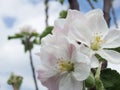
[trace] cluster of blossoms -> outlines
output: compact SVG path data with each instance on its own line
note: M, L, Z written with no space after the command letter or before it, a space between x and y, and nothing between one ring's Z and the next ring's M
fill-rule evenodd
M91 68L96 68L99 66L100 62L96 56L96 54L98 54L109 62L116 63L120 63L120 54L117 52L108 48L115 48L120 46L120 31L118 30L109 30L106 23L104 19L102 10L98 9L96 9L84 14L81 12L74 10L68 10L68 13L66 19L60 19L56 20L52 34L49 35L42 39L41 44L40 52L37 54L40 56L41 62L42 63L38 71L38 77L42 84L48 88L50 90L82 90L83 86L83 81L87 79L90 74L91 70Z

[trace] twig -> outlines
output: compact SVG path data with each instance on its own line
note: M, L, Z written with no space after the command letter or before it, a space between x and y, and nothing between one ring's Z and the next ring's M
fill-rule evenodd
M45 3L45 12L46 18L45 19L46 27L48 27L48 16L49 18L48 13L48 7L49 9L48 4L48 0L45 0L44 5Z
M119 28L118 25L116 16L115 11L113 5L111 6L112 12L114 23L116 28Z
M30 62L33 74L34 83L35 83L36 90L38 90L38 87L36 77L35 71L33 63L31 50L29 50L30 58Z
M29 50L30 62L31 68L32 70L33 78L35 86L36 89L34 90L39 90L38 87L36 77L35 69L33 64L32 53L31 49L30 48L30 44L29 40L31 36L27 39L28 49L29 49L28 52Z
M92 4L91 0L87 0L89 4L92 9L95 9L94 5Z
M79 4L77 0L68 0L70 6L70 10L71 9L81 10L79 8Z
M110 10L112 6L112 1L114 0L104 0L104 8L103 9L104 13L104 17L108 25L109 28L110 26L110 18L111 20L110 15Z

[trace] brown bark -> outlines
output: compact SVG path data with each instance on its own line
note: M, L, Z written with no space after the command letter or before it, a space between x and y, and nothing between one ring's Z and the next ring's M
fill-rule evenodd
M104 13L104 17L108 25L109 28L110 26L110 18L111 20L110 15L110 10L112 6L112 1L114 0L104 0L104 5L103 9Z
M79 8L79 4L77 0L68 0L70 6L70 10L71 9L81 10Z

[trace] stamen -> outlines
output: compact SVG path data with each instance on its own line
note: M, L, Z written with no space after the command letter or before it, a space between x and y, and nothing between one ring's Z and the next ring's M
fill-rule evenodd
M100 49L102 44L106 42L100 38L102 38L102 35L100 35L101 33L100 34L96 33L95 34L92 41L91 42L91 49L95 50L96 51Z
M71 62L67 60L62 59L64 58L59 58L57 63L58 67L58 71L59 73L67 71L68 72L74 71L74 64Z

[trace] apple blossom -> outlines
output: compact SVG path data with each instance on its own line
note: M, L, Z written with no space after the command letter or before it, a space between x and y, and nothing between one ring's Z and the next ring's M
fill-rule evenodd
M75 41L83 43L87 49L85 51L87 50L88 53L90 53L90 57L92 61L92 63L95 63L91 66L95 67L94 65L98 63L98 61L96 57L95 58L95 54L99 54L100 56L104 58L108 61L114 63L120 63L120 53L117 52L113 50L108 50L108 48L115 48L120 46L120 30L109 30L109 28L107 26L105 19L104 19L102 10L98 9L94 9L96 10L93 10L89 12L82 17L85 19L77 19L73 21L75 22L72 22L72 24L70 28L68 33L68 37ZM74 10L73 13L74 15Z
M90 72L90 61L88 57L80 52L76 45L72 44L73 43L69 41L67 37L52 35L48 35L48 36L42 39L42 41L40 51L38 54L40 56L41 64L38 71L38 78L44 86L45 86L50 90L82 90L83 86L83 81L89 76Z
M55 20L53 32L52 33L56 35L60 34L58 35L62 34L60 35L66 35L69 31L70 26L71 27L73 22L78 19L80 20L83 19L84 15L84 14L75 10L71 10L69 9L67 13L67 15L66 19L60 19L62 18Z
M34 29L30 26L26 26L28 25L24 26L21 28L19 29L21 30L20 33L26 33L31 34L32 33L36 33L36 30Z

